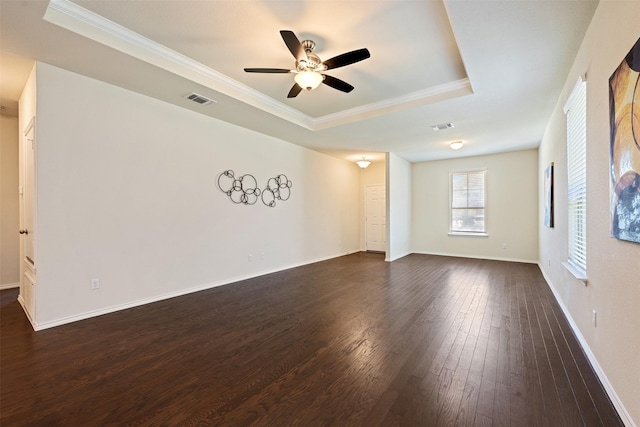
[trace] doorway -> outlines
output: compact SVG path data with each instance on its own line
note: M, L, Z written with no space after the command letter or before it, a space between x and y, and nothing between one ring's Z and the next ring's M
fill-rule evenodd
M35 117L33 117L25 129L21 146L22 155L21 172L22 181L19 192L21 198L20 215L21 227L19 231L21 237L22 271L20 287L20 299L28 316L33 320L35 305L35 298L36 272L34 248L35 198L35 151L36 147L35 124Z
M365 188L365 250L375 252L386 252L386 191L384 185L367 185Z

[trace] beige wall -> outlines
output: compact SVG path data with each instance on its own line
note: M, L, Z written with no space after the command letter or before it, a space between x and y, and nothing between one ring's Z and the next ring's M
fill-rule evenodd
M0 227L0 289L18 286L19 278L19 212L18 183L18 148L19 144L18 131L18 118L0 115Z
M363 187L367 185L385 185L385 164L383 160L383 162L373 163L365 169L361 169L361 184Z
M544 274L560 300L588 354L628 425L640 425L640 244L616 240L610 236L609 187L609 106L608 79L640 36L640 2L602 0L599 5L570 73L539 150L540 161L539 180L541 184L544 164L556 162L556 225L554 229L540 228L540 260ZM585 286L568 272L561 263L567 259L566 133L565 116L562 109L579 76L586 73L587 77L587 268L588 282ZM591 324L592 310L597 310L597 325Z
M359 168L354 164L331 157L42 63L37 64L37 266L36 327L42 328L299 265L359 251ZM238 176L251 172L263 189L269 177L284 174L293 182L291 198L271 208L259 202L252 206L232 203L216 184L219 173L232 168ZM89 289L92 278L100 279L100 290Z
M538 236L538 185L537 180L538 166L537 149L499 154L419 163L413 164L413 207L412 252L423 253L532 262L537 262L538 254L537 240ZM487 169L487 195L486 224L488 237L449 236L449 173L453 171L472 170Z

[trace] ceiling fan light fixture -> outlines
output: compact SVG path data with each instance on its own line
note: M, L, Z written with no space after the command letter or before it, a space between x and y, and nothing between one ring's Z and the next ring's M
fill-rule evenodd
M454 150L458 150L462 148L464 144L463 141L454 141L450 143L450 148Z
M366 160L367 159L363 156L361 160L357 161L356 163L359 167L363 169L368 167L371 163L370 161Z
M309 91L314 89L318 87L323 80L323 76L319 73L314 71L303 71L296 74L294 78L295 82L301 87Z

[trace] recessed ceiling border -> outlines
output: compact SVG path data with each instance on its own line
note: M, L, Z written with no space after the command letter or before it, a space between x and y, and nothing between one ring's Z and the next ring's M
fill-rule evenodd
M312 131L313 120L310 116L277 101L209 67L167 47L145 37L74 3L67 0L51 0L42 19L138 59L236 99Z
M316 131L355 122L417 106L441 101L473 93L469 79L466 78L407 94L399 97L365 105L316 118L312 117L255 90L205 65L116 23L69 0L50 0L43 19L77 34L184 78L228 96L306 129Z
M468 78L458 80L432 87L419 91L414 92L398 97L381 101L331 114L315 119L314 124L314 129L319 130L371 118L422 105L434 103L462 96L473 94L472 88Z

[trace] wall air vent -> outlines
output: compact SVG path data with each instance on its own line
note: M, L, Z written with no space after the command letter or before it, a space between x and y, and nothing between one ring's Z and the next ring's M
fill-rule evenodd
M202 105L208 105L214 103L216 103L216 101L203 96L196 93L191 93L184 97L185 98Z

